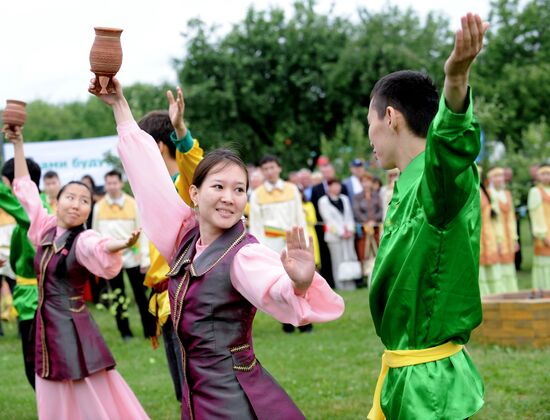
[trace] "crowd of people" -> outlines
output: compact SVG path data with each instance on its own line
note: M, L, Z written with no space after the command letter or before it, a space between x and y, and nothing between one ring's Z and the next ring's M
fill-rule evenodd
M101 189L89 175L62 186L56 173L43 174L44 194L39 194L40 166L25 156L22 127L4 125L5 138L14 146L14 158L3 165L0 187L1 275L10 286L13 305L18 317L25 373L36 393L39 418L149 418L115 366L115 361L87 307L86 298L112 307L122 340L132 340L124 278L125 272L141 319L143 333L156 346L161 335L177 400L181 402L183 419L235 418L244 419L305 418L299 408L254 356L251 325L258 308L281 322L284 333L313 331L313 324L336 320L344 311L344 300L336 291L368 286L371 311L376 330L386 348L369 418L468 418L483 406L483 383L464 347L472 331L481 321L481 295L518 290L513 256L518 247L513 202L505 187L504 169L492 168L482 183L475 162L481 144L468 81L469 68L480 51L487 26L476 14L463 17L453 50L445 66L445 85L441 99L428 76L408 70L382 77L372 91L368 117L370 138L385 179L381 180L361 156L349 162L349 176L340 179L328 157L320 156L313 171L303 167L283 179L280 157L266 154L256 165L246 165L235 152L222 148L205 153L184 122L185 106L181 90L167 92L168 111L152 111L136 123L117 78L112 80L112 92L99 95L95 78L88 89L113 110L119 137L118 151L132 194L123 192L123 174L117 170L106 172ZM542 164L537 171L539 184L530 191L528 204L535 243L534 287L550 288L550 166Z
M489 170L486 177L482 176L482 168L478 167L481 177L480 194L482 226L480 248L480 260L479 283L481 297L495 294L517 292L518 286L517 271L521 266L520 230L520 226L511 192L506 188L511 179L512 173L511 168L494 167ZM532 181L533 185L529 191L527 204L528 218L533 244L532 281L530 286L534 289L550 289L550 250L546 248L550 245L550 166L547 162L533 167Z

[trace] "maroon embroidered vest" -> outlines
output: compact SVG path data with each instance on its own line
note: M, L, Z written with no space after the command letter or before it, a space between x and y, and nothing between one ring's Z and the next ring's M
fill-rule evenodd
M187 233L178 252L171 265L169 291L173 322L181 342L185 381L182 402L182 419L201 419L228 418L241 420L252 419L282 419L287 420L304 419L303 415L287 394L260 364L255 357L251 334L256 308L241 295L231 284L230 271L232 261L242 247L258 241L252 236L247 234L243 223L239 222L206 248L199 257L194 258L196 245L199 238L198 226Z
M76 261L76 245L80 231L68 249L67 244L71 229L55 239L56 227L52 227L44 236L35 256L35 266L38 282L38 306L35 321L35 372L43 378L53 380L79 380L101 370L115 367L115 362L111 354L87 308L83 298L84 286L90 275L89 271Z

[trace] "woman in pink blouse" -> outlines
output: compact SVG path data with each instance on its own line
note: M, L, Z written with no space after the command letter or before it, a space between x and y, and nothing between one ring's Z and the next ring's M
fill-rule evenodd
M13 129L6 125L3 129L7 139L14 144L15 174L13 190L29 217L30 223L28 234L32 243L36 248L35 267L38 283L38 306L35 321L35 367L38 416L41 420L58 419L80 419L89 418L105 420L119 418L144 419L148 417L133 393L121 376L114 370L115 362L87 308L83 298L84 286L91 274L111 279L121 270L122 261L121 250L133 245L139 236L139 231L134 232L126 241L102 237L94 230L84 230L84 224L91 210L92 194L86 184L76 181L66 184L58 194L57 214L53 216L48 215L42 204L37 187L30 179L23 149L23 142L20 127Z
M323 278L316 273L312 247L307 245L303 230L295 228L287 234L287 249L280 256L246 233L243 221L243 213L247 200L248 177L246 167L236 154L220 148L206 155L196 168L190 190L194 208L189 208L179 197L165 168L155 140L137 126L119 83L115 80L116 93L98 97L113 108L120 139L118 150L139 207L143 227L148 237L170 264L168 287L174 324L182 345L185 378L182 408L182 419L234 418L245 419L303 419L303 415L286 393L263 368L254 355L251 333L252 323L257 307L282 322L297 325L335 320L342 315L344 308L343 299L332 291ZM90 93L95 90L95 80L91 80Z

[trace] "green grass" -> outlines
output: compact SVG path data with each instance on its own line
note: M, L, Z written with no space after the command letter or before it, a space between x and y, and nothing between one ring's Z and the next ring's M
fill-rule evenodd
M309 419L366 419L380 365L379 358L383 348L374 331L368 307L368 292L362 289L355 292L343 293L347 306L345 314L340 320L325 325L316 325L313 334L299 334L285 335L276 321L263 314L258 315L253 328L257 357L290 394ZM485 382L486 404L475 419L550 419L550 401L547 369L550 365L550 352L539 350L519 350L471 344L469 350ZM162 347L153 352L147 339L136 338L129 342L123 342L117 332L114 319L107 312L93 309L93 314L118 363L117 368L132 388L152 419L179 419L179 407L174 395ZM4 324L6 336L0 339L0 419L36 419L36 412L34 395L24 376L20 346L14 324ZM136 307L130 309L132 327L136 336L141 332Z

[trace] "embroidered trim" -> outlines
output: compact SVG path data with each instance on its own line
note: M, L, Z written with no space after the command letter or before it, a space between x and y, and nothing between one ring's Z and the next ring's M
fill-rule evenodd
M44 300L44 288L45 274L49 263L54 254L52 246L45 250L40 262L40 281L38 285L39 298L38 307L37 311L40 311L41 336L42 352L42 361L43 367L41 376L45 378L49 376L49 356L47 347L45 325L42 313L41 311Z
M242 351L250 348L250 345L247 343L245 344L230 348L229 351L232 353L234 353Z
M213 263L205 270L201 273L200 273L201 276L208 272L222 260L235 246L243 240L246 234L246 230L243 225L243 230L241 233L235 240L217 260ZM196 278L199 274L197 274L194 263L192 263L191 266L190 271L191 269L191 274Z
M251 371L255 367L257 363L257 359L255 357L254 360L248 365L233 365L233 369L238 371L247 372Z
M183 305L183 303L188 287L190 279L189 278L189 273L190 272L186 271L183 277L176 290L175 298L176 306L174 327L180 344L182 364L183 370L186 371L186 367L187 359L185 347L179 336L177 333L179 327ZM190 419L193 420L194 418L193 412L191 406L189 387L186 378L184 378L184 388L187 390L186 395L186 404L189 411ZM179 300L179 295L182 287L185 282L185 287L182 293L181 303Z
M166 277L169 277L175 274L175 273L180 267L182 263L187 263L191 261L188 259L182 262L182 260L187 253L192 243L192 241L185 249L180 256L176 262L170 269L170 270L166 275Z
M183 304L184 299L188 288L189 282L189 272L186 271L183 277L176 290L175 297L175 319L174 325L177 331L180 322ZM185 288L183 291L181 301L179 297L181 289L185 283Z

